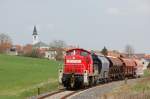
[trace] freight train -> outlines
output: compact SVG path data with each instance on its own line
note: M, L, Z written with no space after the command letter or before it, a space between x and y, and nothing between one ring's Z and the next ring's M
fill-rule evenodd
M68 89L73 88L79 88L87 86L91 86L95 85L99 83L106 83L112 81L118 80L122 80L126 78L126 77L131 78L135 78L135 77L143 75L143 71L141 67L141 65L139 65L139 61L134 59L128 58L119 57L115 57L109 56L99 55L93 52L78 48L74 48L76 49L71 49L67 51L66 50L66 54L64 58L64 64L63 69L59 71L59 83L60 83L65 87ZM139 68L140 66L140 70Z

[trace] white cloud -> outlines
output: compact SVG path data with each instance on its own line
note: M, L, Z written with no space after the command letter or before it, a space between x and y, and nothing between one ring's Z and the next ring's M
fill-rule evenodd
M117 8L108 8L107 10L106 8L106 13L112 15L119 15L120 14L120 10Z
M47 28L52 29L54 29L54 24L47 24Z
M136 15L134 14L141 15L150 15L150 2L147 0L131 0L128 2L129 6L127 9L127 13L129 14L133 14Z
M106 9L106 13L110 15L150 15L150 1L146 0L127 0L127 3L126 1L125 5L117 7L110 7Z
M138 3L140 4L136 6L136 11L140 14L150 14L150 4L145 2L140 2L142 3Z

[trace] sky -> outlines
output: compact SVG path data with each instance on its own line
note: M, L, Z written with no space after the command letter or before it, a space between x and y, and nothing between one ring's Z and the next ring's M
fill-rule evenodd
M150 0L0 0L0 33L6 33L11 37L14 44L24 44L32 43L32 34L34 25L36 25L40 40L48 44L54 40L64 40L67 44L72 45L78 45L83 48L88 49L94 49L101 50L105 45L107 49L115 50L124 51L126 45L132 45L137 53L150 53L150 46L148 42L150 42Z

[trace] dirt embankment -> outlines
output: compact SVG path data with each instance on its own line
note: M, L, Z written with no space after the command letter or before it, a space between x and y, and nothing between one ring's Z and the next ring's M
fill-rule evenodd
M105 94L102 96L100 96L100 99L150 99L150 77L145 77L147 78L142 78L138 81L130 83L124 84L119 87L117 87L110 92Z

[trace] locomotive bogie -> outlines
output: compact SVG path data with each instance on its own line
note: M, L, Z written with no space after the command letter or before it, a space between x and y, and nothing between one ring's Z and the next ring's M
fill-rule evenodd
M64 87L69 88L75 88L83 86L83 82L84 78L83 75L79 75L69 74L63 74L62 82L64 86Z

